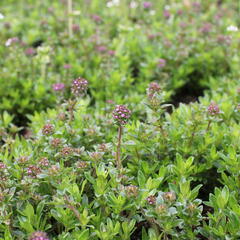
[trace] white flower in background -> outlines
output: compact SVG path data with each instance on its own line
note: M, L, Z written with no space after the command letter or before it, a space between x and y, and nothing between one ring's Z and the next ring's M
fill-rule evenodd
M150 15L155 15L156 11L154 10L152 10L148 13L150 13Z
M131 1L130 6L130 8L135 9L133 8L137 8L138 4L136 1Z
M1 12L0 14L0 20L5 18L4 17L4 16Z
M8 47L11 45L12 40L10 39L9 39L5 42L5 46Z
M236 26L231 25L227 27L227 31L235 32L238 31L238 27Z
M170 10L171 7L168 5L167 5L163 8L166 10Z
M107 3L107 7L111 8L111 7L115 6L119 6L120 2L120 0L113 0L108 2Z

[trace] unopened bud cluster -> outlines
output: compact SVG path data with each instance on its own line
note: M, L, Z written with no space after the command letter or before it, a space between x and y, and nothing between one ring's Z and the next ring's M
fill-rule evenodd
M117 105L114 110L113 112L113 116L115 123L119 125L123 125L127 124L128 121L131 115L131 112L126 106L122 105Z
M54 132L54 126L52 124L48 123L44 125L42 129L42 134L48 136L53 134Z
M33 233L32 233L30 237L29 236L29 240L50 240L45 232L38 231Z
M85 94L88 88L88 81L85 79L80 77L74 80L73 81L72 85L72 89L71 89L73 94L77 96L84 94Z
M209 115L213 116L216 115L217 115L221 112L220 111L219 107L216 103L212 102L208 107L208 110L207 108Z

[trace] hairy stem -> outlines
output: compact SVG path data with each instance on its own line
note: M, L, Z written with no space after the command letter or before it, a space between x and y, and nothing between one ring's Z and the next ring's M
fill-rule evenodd
M117 147L116 160L116 164L118 169L120 170L122 166L121 165L121 145L122 133L122 129L123 131L121 124L118 129L118 142Z

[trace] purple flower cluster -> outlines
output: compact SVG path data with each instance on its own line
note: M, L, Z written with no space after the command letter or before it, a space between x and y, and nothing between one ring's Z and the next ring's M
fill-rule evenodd
M147 89L147 94L150 99L155 95L155 94L160 92L161 88L158 83L154 82L150 83L148 88Z
M55 85L54 83L52 87L54 91L62 91L65 87L64 83L56 83Z
M0 162L0 169L5 169L6 167L6 165L4 163Z
M29 236L29 240L50 240L45 232L38 231L33 233L32 233L30 237Z
M208 107L207 109L209 114L213 116L216 115L218 115L220 112L219 106L215 103L213 101Z
M158 67L161 68L165 67L166 65L166 60L161 58L159 59L158 60Z
M148 1L144 2L143 3L143 7L146 9L148 9L152 7L152 3Z
M54 126L52 124L48 123L44 125L42 129L42 134L45 135L52 135L54 131Z
M155 205L156 203L156 197L153 195L149 195L151 196L147 197L147 202L151 205Z
M72 84L72 89L71 89L73 94L77 96L82 94L86 93L86 92L88 88L88 81L85 79L80 77L76 79L75 79Z
M42 173L41 172L41 169L38 167L34 165L30 165L27 169L27 173L29 177L36 178L38 174Z
M44 158L40 159L39 164L40 166L45 167L49 166L49 161L46 157L42 157Z
M128 121L131 115L131 112L126 106L122 105L117 105L114 110L113 113L113 117L116 123L116 124L121 125L125 125Z

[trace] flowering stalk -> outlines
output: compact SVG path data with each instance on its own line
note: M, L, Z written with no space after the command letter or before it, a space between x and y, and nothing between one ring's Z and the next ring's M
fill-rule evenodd
M122 165L121 167L121 142L123 129L121 125L119 125L118 130L118 142L117 147L116 160L116 164L118 169L121 169Z
M121 159L121 143L123 130L123 126L127 123L131 115L131 112L126 106L122 105L117 105L114 110L113 113L113 118L115 122L118 126L118 139L116 157L116 165L119 170L122 168Z

